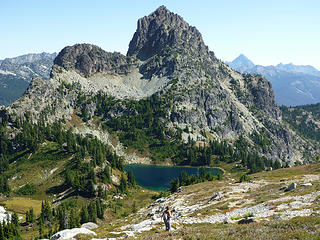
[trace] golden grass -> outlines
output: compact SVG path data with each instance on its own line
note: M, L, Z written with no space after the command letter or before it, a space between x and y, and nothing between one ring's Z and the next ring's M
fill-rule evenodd
M8 210L16 212L21 214L25 214L29 209L33 208L35 215L39 215L41 211L41 205L42 201L38 200L31 199L19 197L15 197L15 198L0 202L0 204L5 206Z
M254 176L258 178L265 179L277 179L292 178L296 178L306 174L319 174L320 170L320 163L314 163L316 164L312 164L300 166L289 168L284 168L271 171L267 171L258 173L253 175Z

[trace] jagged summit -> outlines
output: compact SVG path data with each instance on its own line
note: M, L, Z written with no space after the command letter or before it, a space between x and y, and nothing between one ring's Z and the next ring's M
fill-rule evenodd
M137 56L138 59L144 60L157 54L161 54L163 50L170 48L187 49L194 54L199 55L208 54L208 48L204 43L201 34L196 28L191 26L186 22L185 22L181 16L171 12L164 6L161 6L149 15L138 20L137 29L129 45L127 56Z
M103 72L111 74L124 74L128 73L129 69L133 64L135 56L141 60L145 60L155 55L163 56L171 50L175 50L182 51L193 57L205 57L210 58L214 55L208 51L208 47L204 43L201 35L197 28L190 26L180 15L170 12L165 6L161 6L149 15L138 20L137 29L129 45L127 56L117 53L109 53L97 46L89 44L76 44L72 46L67 46L59 53L54 62L55 65L53 71L59 66L67 70L74 70L84 77L88 77L98 72ZM140 69L147 78L156 73L150 63ZM173 65L171 62L164 67L167 69L157 75L167 75L172 72ZM151 73L145 72L151 70ZM157 69L161 69L158 65Z
M72 46L68 46L61 50L61 51L55 59L54 64L62 67L68 70L74 69L82 75L82 76L87 77L97 72L105 72L113 74L115 73L119 74L123 74L127 72L130 59L121 54L116 52L114 53L107 52L97 46L90 44L76 44Z

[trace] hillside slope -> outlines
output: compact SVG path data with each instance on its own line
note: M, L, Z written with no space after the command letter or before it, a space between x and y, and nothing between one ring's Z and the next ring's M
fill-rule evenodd
M281 109L283 113L283 116L284 120L290 124L290 126L306 138L311 139L319 143L320 139L320 103L318 104L313 104L309 105L292 107L288 107L282 106Z
M252 179L248 182L238 182L234 174L227 174L224 180L220 181L202 183L182 188L182 192L173 194L168 197L159 198L149 205L139 210L136 214L132 214L124 221L120 221L112 226L112 231L108 232L108 224L103 224L96 231L99 237L127 237L131 239L178 239L182 238L191 239L300 239L316 239L319 234L319 204L320 193L319 185L320 181L319 164L296 167L289 169L282 169L251 175ZM174 228L170 236L165 231L161 216L163 209L168 205L172 207L173 213L172 224ZM296 184L294 190L287 190L292 183Z

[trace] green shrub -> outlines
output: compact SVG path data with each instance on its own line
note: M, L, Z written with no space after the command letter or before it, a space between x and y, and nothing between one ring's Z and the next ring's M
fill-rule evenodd
M31 184L28 183L26 184L22 187L19 189L18 189L16 193L19 195L32 195L36 193L36 190L34 184L31 183Z
M239 182L247 182L251 180L251 177L245 174L241 176L239 180Z

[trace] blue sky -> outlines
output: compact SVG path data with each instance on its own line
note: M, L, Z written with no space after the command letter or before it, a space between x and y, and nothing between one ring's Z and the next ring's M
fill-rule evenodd
M296 64L312 65L320 69L320 13L320 0L260 0L228 0L224 1L208 0L186 1L178 0L163 1L157 0L113 0L84 0L0 0L0 21L1 25L0 50L0 59L21 55L26 53L53 52L58 52L65 46L77 43L91 43L99 46L108 51L118 51L125 54L129 43L136 28L137 19L149 14L161 5L166 5L168 9L182 16L189 24L197 27L202 34L205 42L218 58L225 60L232 60L242 52L256 64L269 65L292 62Z

